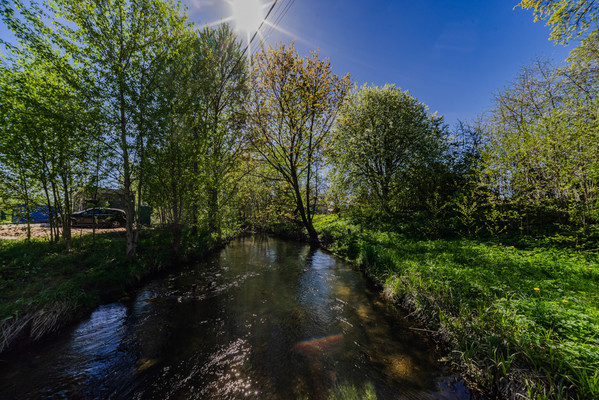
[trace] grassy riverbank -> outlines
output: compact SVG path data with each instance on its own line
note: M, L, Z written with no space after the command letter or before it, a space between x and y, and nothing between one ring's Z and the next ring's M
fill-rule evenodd
M453 348L453 359L480 388L492 396L512 397L519 393L530 398L568 398L599 399L599 256L595 253L587 254L537 245L533 239L529 245L516 247L499 242L481 242L470 240L414 240L395 233L369 231L334 216L325 216L315 221L323 242L334 253L363 265L367 274L382 284L386 295L402 304L430 330L435 332Z
M144 278L170 265L177 259L171 248L170 231L153 229L141 232L137 256L132 260L125 260L125 237L123 232L96 235L94 242L91 235L85 235L75 240L73 250L66 252L63 244L39 240L0 240L0 352L17 344L37 340L86 313L102 302L117 299L125 294ZM209 236L192 240L187 239L183 247L188 252L182 256L201 255L218 246L218 241Z

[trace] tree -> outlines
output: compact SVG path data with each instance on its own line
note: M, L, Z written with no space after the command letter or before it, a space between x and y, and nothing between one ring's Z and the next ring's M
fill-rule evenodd
M429 176L445 152L446 138L446 128L443 123L443 118L429 112L427 106L419 102L408 92L391 85L387 85L383 87L364 86L352 94L344 106L335 126L334 132L333 149L335 170L340 172L345 186L355 188L354 195L363 198L368 203L374 202L376 208L380 208L386 216L395 216L407 204L414 204L409 198L415 195L418 187Z
M148 142L146 150L146 164L145 171L147 178L144 182L144 192L150 204L159 210L163 218L163 223L169 223L172 233L172 244L174 251L178 253L182 232L182 226L187 206L191 201L193 189L193 176L191 172L191 161L194 157L193 144L188 123L193 85L190 73L192 65L193 52L189 52L189 44L194 38L189 35L183 35L179 44L179 49L159 73L158 79L160 83L157 87L157 110L154 120L161 134L155 136ZM169 171L166 175L163 171Z
M248 75L246 58L244 57L241 43L229 25L222 25L215 29L204 29L194 43L194 69L191 76L192 84L197 84L192 101L192 113L195 117L191 129L194 144L195 196L205 209L205 217L209 230L220 235L226 207L232 198L237 187L239 158L248 145L243 134L245 122L243 107L248 95L247 79Z
M0 114L5 123L0 129L1 140L4 144L0 154L9 176L12 174L14 182L19 182L19 191L27 209L35 195L37 204L46 203L50 216L52 239L58 240L58 224L62 229L62 235L68 250L71 242L70 219L73 192L81 183L86 171L86 163L90 148L90 122L95 113L93 107L85 106L75 90L64 81L63 76L54 64L38 59L29 59L26 52L14 59L10 59L8 64L2 66L3 83L1 89ZM29 184L27 177L35 184ZM61 220L59 225L57 220L59 215ZM37 193L31 189L37 187Z
M126 203L127 223L127 256L131 258L136 249L139 224L135 225L135 200L134 189L138 188L138 201L141 202L147 143L155 135L160 134L156 130L155 112L156 100L155 94L160 72L173 50L173 43L186 26L186 14L181 12L180 5L170 0L108 0L99 2L92 0L48 0L40 5L35 1L28 2L16 1L13 8L3 1L0 8L1 15L20 43L20 47L8 45L15 53L30 53L34 55L33 59L51 64L66 84L77 91L77 98L87 103L89 107L100 110L96 124L107 129L94 137L95 141L107 143L121 161L113 164ZM68 215L70 206L66 204L64 215ZM72 113L76 123L77 114Z
M244 121L242 105L247 95L247 70L240 43L229 26L223 25L217 28L207 28L199 32L189 32L180 37L177 50L160 73L157 101L160 110L158 124L166 134L151 141L148 145L148 179L146 187L147 198L162 214L173 229L173 244L177 247L183 223L190 224L194 233L200 225L219 236L233 196L239 181L238 160L245 147L242 129ZM160 170L170 170L171 174L160 174Z
M91 90L89 94L94 103L105 108L110 131L107 139L120 154L119 168L122 178L122 190L126 206L127 256L131 258L136 251L138 232L134 225L135 213L134 187L143 187L145 160L145 148L153 125L149 118L155 100L153 93L156 88L159 73L173 50L173 44L186 24L186 16L169 0L110 0L99 3L91 0L79 1L58 0L53 2L55 14L53 20L60 28L53 37L54 43L71 54L76 63L84 67L89 74ZM138 190L138 199L142 195Z
M251 97L247 114L251 128L250 142L261 160L268 164L291 189L297 211L312 243L318 243L318 235L312 223L314 211L311 206L313 202L314 167L329 139L329 133L336 116L350 88L350 80L349 75L342 77L335 75L328 61L320 59L316 51L309 57L299 57L293 44L288 47L282 44L275 48L264 49L256 56Z
M551 39L558 43L566 44L573 39L581 39L590 30L589 35L596 36L598 27L597 23L599 14L598 3L594 0L523 0L517 5L525 9L533 9L535 21L542 20L547 20L547 25L552 26Z
M486 149L483 154L486 180L494 192L509 200L520 209L522 231L528 232L533 224L544 230L554 224L587 230L596 209L599 169L596 161L599 156L598 117L597 113L598 95L596 83L596 65L585 61L580 63L572 59L570 65L563 67L555 67L545 61L538 61L523 69L520 75L510 87L498 93L495 100L496 104L491 114L491 123L487 135Z

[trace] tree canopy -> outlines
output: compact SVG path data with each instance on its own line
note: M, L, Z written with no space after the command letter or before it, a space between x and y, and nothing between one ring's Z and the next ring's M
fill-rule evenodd
M580 39L587 35L596 36L598 27L599 8L596 0L522 0L518 5L524 9L533 9L535 21L541 20L545 20L547 25L551 27L551 39L559 43L567 43L573 39Z
M248 106L248 114L251 132L250 139L254 148L260 159L264 160L291 188L299 216L312 241L318 241L312 222L316 201L312 198L317 164L322 159L322 152L329 140L330 129L350 87L350 76L339 77L333 73L330 63L326 60L321 60L315 51L311 57L299 57L293 45L288 46L282 45L275 48L264 49L256 56L252 88L252 98Z
M409 197L414 195L413 190L417 182L425 177L444 153L447 133L441 117L429 112L427 106L408 93L390 84L383 87L364 86L354 92L345 104L335 126L333 143L331 148L334 156L336 170L341 176L342 185L351 188L354 196L361 197L367 202L373 202L388 215L393 215L404 209L406 204L411 204Z

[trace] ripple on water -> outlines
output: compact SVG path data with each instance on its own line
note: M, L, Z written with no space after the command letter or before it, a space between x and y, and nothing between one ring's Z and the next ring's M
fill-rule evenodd
M370 289L361 274L329 255L301 244L262 237L251 237L235 241L221 252L194 266L184 266L164 278L152 281L139 291L135 301L102 306L59 341L42 346L28 359L18 359L10 371L0 370L0 397L6 394L12 399L65 398L82 399L294 399L298 398L325 399L332 390L341 393L375 394L378 399L467 399L468 392L462 381L445 372L436 361L433 346L409 327L394 310Z

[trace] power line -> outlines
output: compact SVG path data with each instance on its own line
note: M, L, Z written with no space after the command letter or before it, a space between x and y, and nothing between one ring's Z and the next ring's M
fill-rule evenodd
M258 34L258 33L270 15L274 8L277 4L279 0L275 0L264 18L257 29L252 36L248 44L244 49L242 53L236 62L232 69L223 82L226 82L231 76L239 64L241 60L245 55L245 54L250 47L255 38Z
M280 16L282 11L286 7L285 1L286 0L280 0L280 2L282 6L277 9L278 13L274 13L276 14L272 17L273 23L274 25ZM272 24L268 24L268 25L263 33L265 33L264 34L263 38L269 35L270 34L266 32L270 32L272 29Z
M276 20L273 25L276 26L280 23L291 7L292 7L296 0L289 0L286 6L280 14L279 16Z
M277 4L279 0L275 0L270 8L268 12L253 35L248 44L243 51L225 78L221 83L218 92L220 94L224 88L224 87L235 71L253 41L264 24ZM215 102L215 97L213 97L209 105L210 109L213 105L214 100Z
M275 0L274 2L266 14L266 15L252 36L247 46L242 50L241 54L225 78L221 81L220 86L218 89L219 96L212 97L212 99L208 105L208 109L212 108L217 97L219 97L223 90L225 86L239 65L245 54L250 47L256 36L264 24L264 21L266 21L277 4L280 0Z
M274 31L278 25L282 20L293 5L295 2L295 0L289 0L283 7L279 7L280 11L277 16L274 17L273 23L268 25L269 31L264 36L263 41L265 41Z

